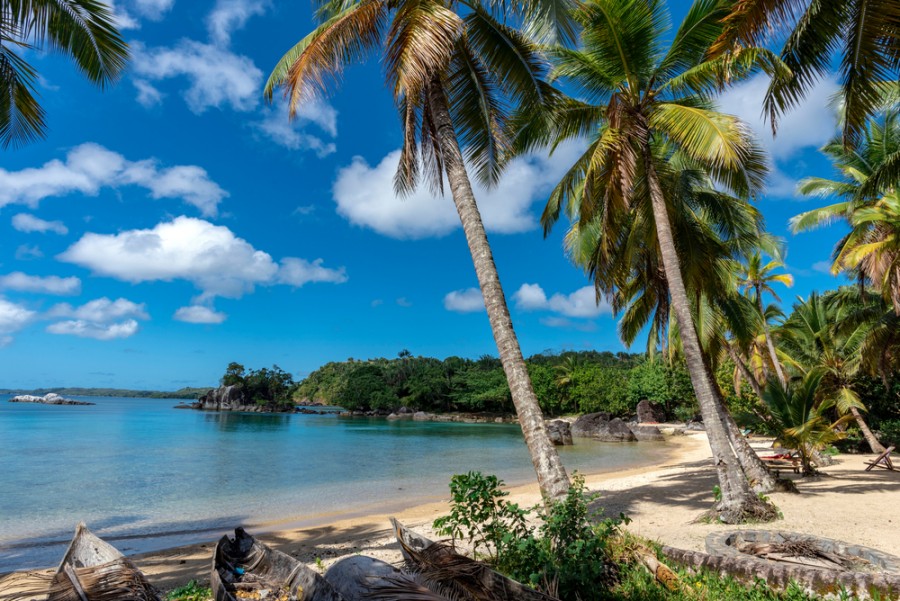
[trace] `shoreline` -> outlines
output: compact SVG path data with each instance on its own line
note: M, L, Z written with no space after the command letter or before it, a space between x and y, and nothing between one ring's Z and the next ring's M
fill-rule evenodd
M588 489L600 494L599 502L608 517L624 512L632 521L626 528L634 534L685 550L703 550L707 534L753 527L815 535L870 547L900 557L900 478L897 473L880 470L865 472L865 462L872 455L839 455L837 465L823 469L823 476L803 479L788 473L796 482L801 494L772 493L770 497L784 514L783 519L764 525L733 526L692 522L712 504L712 487L717 483L707 440L704 432L688 432L683 436L667 437L673 449L660 463L605 473L584 474ZM427 536L436 538L430 526L434 518L449 511L445 497L435 502L412 504L400 509L382 507L364 515L335 514L318 516L320 524L291 527L281 520L249 530L267 544L319 570L344 557L360 553L390 562L400 561L399 549L393 538L388 518L394 516L407 526ZM204 542L130 556L155 586L166 592L195 579L202 584L208 583L211 556L218 536L212 536ZM510 493L506 499L529 508L541 500L536 482L503 488ZM0 601L17 592L28 580L28 572L0 575ZM771 439L752 439L751 444L759 450L770 448Z

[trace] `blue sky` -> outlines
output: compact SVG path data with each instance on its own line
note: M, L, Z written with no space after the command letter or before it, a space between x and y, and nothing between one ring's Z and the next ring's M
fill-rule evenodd
M425 356L496 354L468 252L450 199L433 197L424 189L406 199L395 199L390 184L401 140L399 123L377 61L349 68L333 97L302 107L298 120L289 125L284 103L265 104L261 86L279 57L314 26L309 3L262 0L117 0L114 7L135 56L120 84L102 93L86 83L61 56L29 54L41 74L41 95L51 129L46 140L3 153L0 186L0 387L97 386L167 389L214 383L231 360L256 368L276 364L300 377L328 361L394 355L403 348ZM595 306L586 277L562 255L562 225L545 240L536 221L547 194L578 148L569 145L550 157L539 155L516 161L496 189L477 193L524 354L567 349L623 350L608 308ZM722 107L747 119L771 151L775 167L768 195L758 201L771 231L787 237L789 269L797 283L782 295L786 300L837 284L826 267L839 227L791 237L786 219L820 202L795 198L794 182L807 175L830 175L830 166L815 152L834 132L834 119L826 104L836 85L824 80L803 108L788 116L775 142L758 116L765 81L758 77L726 93Z

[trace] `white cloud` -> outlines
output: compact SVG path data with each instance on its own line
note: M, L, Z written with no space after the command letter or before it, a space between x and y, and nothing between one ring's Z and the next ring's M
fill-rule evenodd
M110 340L129 337L138 332L139 324L134 318L125 321L111 324L99 324L78 320L63 321L48 325L46 329L48 333L60 335L71 335L105 341Z
M216 216L218 203L229 194L209 178L205 170L194 165L160 168L154 158L135 162L129 161L123 156L94 143L86 143L69 150L65 162L55 159L38 168L28 168L17 171L6 171L0 167L0 207L15 203L36 207L43 198L79 193L86 195L97 195L102 187L118 188L127 185L136 185L149 190L152 198L180 198L198 208L204 216Z
M333 186L333 194L338 213L356 225L370 228L391 238L414 239L444 236L460 226L458 215L449 196L449 186L445 197L437 197L431 194L426 184L422 185L413 193L405 197L396 197L393 187L393 178L399 161L400 151L393 151L372 168L362 157L355 157L351 164L341 169ZM535 229L537 222L531 207L536 201L542 201L583 149L582 142L571 142L561 146L552 157L529 156L516 159L510 163L498 185L490 189L486 189L473 180L474 191L486 228L492 232L513 233Z
M171 9L174 4L174 0L132 0L132 4L135 6L137 11L144 16L152 20L159 20Z
M598 305L596 301L595 290L593 286L585 286L568 295L560 293L556 293L548 299L542 287L537 284L523 284L513 295L517 308L528 311L551 311L566 317L577 318L595 318L603 314L611 313L611 308L605 300Z
M324 260L320 258L310 262L303 259L289 257L282 260L276 278L276 282L296 287L300 287L307 283L316 282L345 283L348 279L345 268L332 269L321 266Z
M44 233L50 231L62 235L68 234L68 228L60 221L47 221L26 213L20 213L12 217L12 225L16 230L27 233L34 232Z
M479 288L469 288L467 289L453 291L445 295L443 303L446 310L463 313L484 311L485 308L482 294Z
M342 268L334 270L323 267L321 259L311 262L289 257L282 260L280 267L268 253L257 250L246 241L235 236L227 227L215 225L203 220L181 216L170 222L160 223L152 229L130 230L110 235L88 233L58 257L62 260L83 266L97 274L132 282L185 280L194 284L206 298L217 296L237 298L253 290L255 286L281 283L296 286L313 281L343 282L348 278Z
M15 257L18 260L29 260L43 257L43 253L38 246L23 244L16 248Z
M163 96L162 92L148 82L140 79L135 79L132 82L138 92L137 102L146 108L150 108L159 104L162 102Z
M120 30L125 30L140 29L140 23L125 9L119 6L118 3L111 0L107 0L108 7L113 16L113 20L116 26Z
M61 303L53 306L46 313L46 318L69 318L101 324L105 324L125 318L132 318L145 320L150 318L146 311L145 303L135 303L123 298L113 301L106 297L102 297L91 301L79 307L74 307L67 303Z
M143 303L138 304L123 298L113 301L103 296L78 307L74 307L67 303L58 304L50 308L44 317L50 319L63 319L65 320L48 325L46 331L53 334L69 335L100 340L108 340L130 337L139 330L138 319L145 320L149 318Z
M37 314L23 306L0 298L0 346L5 346L12 341L10 334L17 332L33 321Z
M830 261L820 261L815 263L810 267L815 271L829 275L833 275L831 269L833 263Z
M326 142L321 138L305 131L305 125L312 123L333 138L337 135L337 111L327 103L319 101L302 103L298 108L294 122L289 121L287 103L283 98L276 101L275 106L263 108L263 119L250 124L255 130L280 146L293 150L312 150L321 158L335 152L337 146L332 142Z
M199 115L212 107L220 108L226 105L237 111L249 111L257 106L261 92L263 74L248 57L235 54L229 50L215 45L184 39L172 47L149 48L138 42L132 44L132 69L135 75L144 80L156 81L184 77L190 82L183 95L191 111Z
M216 6L207 18L207 25L211 39L218 44L225 46L230 45L231 34L235 31L243 28L250 17L264 14L269 2L265 0L217 0Z
M804 101L796 108L780 117L777 136L773 138L770 124L763 119L762 109L764 96L769 84L769 77L764 74L758 74L752 78L728 89L720 98L718 103L722 111L738 116L750 126L775 159L782 160L794 156L798 150L806 148L819 148L830 140L836 132L837 124L835 110L829 106L831 98L839 89L834 77L826 78L820 81L812 88Z
M208 307L197 305L193 305L179 308L173 316L175 320L197 324L219 324L225 321L227 317L226 313L218 312Z
M22 272L14 272L0 277L0 288L25 292L30 292L57 295L76 295L81 293L81 282L79 278L72 277L47 276L43 277L28 275Z

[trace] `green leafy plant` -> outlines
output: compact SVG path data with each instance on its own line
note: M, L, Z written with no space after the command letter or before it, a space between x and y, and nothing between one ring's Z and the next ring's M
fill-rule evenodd
M618 530L620 524L629 520L623 515L616 519L600 519L600 511L590 509L597 496L587 492L583 477L576 475L567 495L563 500L525 510L503 499L508 494L501 489L502 481L493 476L485 476L476 471L454 477L451 481L451 513L434 521L434 526L440 533L469 543L477 555L484 557L500 571L519 581L531 584L549 594L565 599L600 599L603 592L616 578L617 570L607 554L607 542ZM528 517L534 517L536 525L529 524Z
M196 580L191 580L188 584L170 591L166 597L167 601L210 601L212 598L212 592L210 588L199 584Z

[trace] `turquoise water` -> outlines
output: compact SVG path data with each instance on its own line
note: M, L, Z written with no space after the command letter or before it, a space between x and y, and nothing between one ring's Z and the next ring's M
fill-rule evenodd
M518 425L437 423L294 414L288 415L233 414L172 409L178 401L153 399L85 398L96 406L52 406L7 403L8 396L0 395L0 572L52 565L58 560L79 519L125 552L143 552L217 537L238 524L259 528L325 522L339 514L384 511L447 497L447 484L452 474L475 470L496 474L510 484L527 483L535 478ZM565 467L591 474L660 462L666 454L665 443L605 444L576 439L576 446L560 449Z

